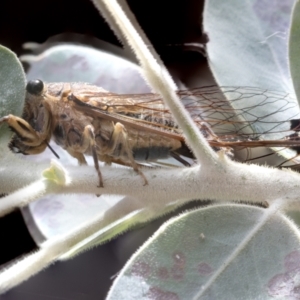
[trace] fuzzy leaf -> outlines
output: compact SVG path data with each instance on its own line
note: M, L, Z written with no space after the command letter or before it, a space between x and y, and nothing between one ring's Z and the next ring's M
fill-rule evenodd
M246 206L228 205L222 205L188 212L171 220L160 228L130 259L115 281L107 299L271 299L275 297L296 299L299 295L300 254L299 250L300 242L297 228L284 216L269 209L264 209Z
M24 103L25 95L25 84L26 80L24 72L22 66L20 62L14 53L5 47L0 45L0 87L1 85L0 94L0 118L9 114L13 114L19 116L21 115ZM4 143L7 143L7 139L11 134L10 132L8 135L7 126L0 126L0 140L5 134L6 138Z

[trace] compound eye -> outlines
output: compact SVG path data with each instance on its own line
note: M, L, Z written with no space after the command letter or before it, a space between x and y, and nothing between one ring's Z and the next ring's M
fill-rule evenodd
M36 96L40 95L43 91L44 89L44 85L43 81L39 80L30 80L27 84L26 88L27 92L33 95L37 95Z

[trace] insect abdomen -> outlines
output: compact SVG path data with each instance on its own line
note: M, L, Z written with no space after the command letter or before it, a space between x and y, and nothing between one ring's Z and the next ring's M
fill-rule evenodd
M151 146L153 147L141 148L137 148L133 149L133 156L135 160L140 161L154 161L158 159L164 159L169 157L170 153L170 149L169 147L157 146Z

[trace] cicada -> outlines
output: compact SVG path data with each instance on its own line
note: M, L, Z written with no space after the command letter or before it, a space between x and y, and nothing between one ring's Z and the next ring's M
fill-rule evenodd
M139 168L140 163L164 159L171 156L183 164L188 165L184 157L194 158L186 143L181 130L173 119L171 114L158 94L139 94L123 95L111 93L99 87L82 83L45 83L40 80L33 80L28 82L26 89L26 97L22 117L11 115L5 116L0 119L0 124L6 122L15 133L8 147L15 153L36 154L43 152L47 146L51 148L49 142L51 138L71 155L77 159L80 165L86 164L85 155L92 155L99 181L98 186L103 188L103 180L99 165L99 160L108 164L114 163L130 166L143 177L145 185L148 181ZM229 87L223 88L222 93L218 87L207 87L177 92L186 108L214 150L225 149L229 152L234 148L249 147L296 147L300 144L298 140L299 115L296 111L297 104L290 100L289 96L253 88L243 88ZM259 106L264 107L275 102L281 101L276 111L271 113L259 113L253 111ZM263 124L267 124L269 128L263 136L256 129ZM223 93L230 94L231 102L225 100ZM295 110L295 114L289 114L288 120L284 113ZM283 120L278 120L279 115Z

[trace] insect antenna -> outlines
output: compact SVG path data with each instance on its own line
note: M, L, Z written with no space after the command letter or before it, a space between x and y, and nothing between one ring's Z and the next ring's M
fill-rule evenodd
M59 159L61 158L59 156L55 151L46 140L45 142L47 146L55 156Z

